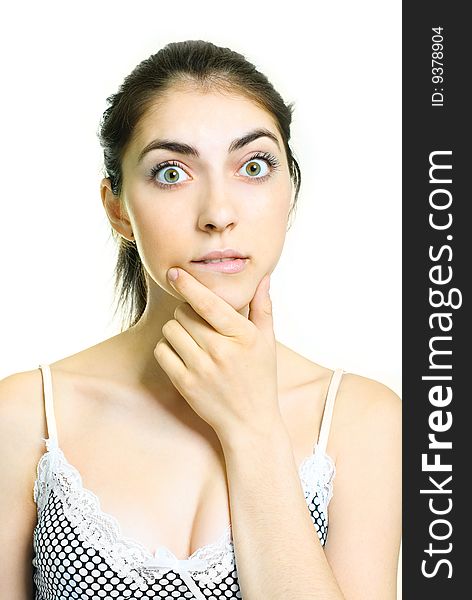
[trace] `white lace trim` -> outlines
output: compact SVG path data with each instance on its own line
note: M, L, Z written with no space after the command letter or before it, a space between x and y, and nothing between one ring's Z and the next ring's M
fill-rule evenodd
M235 558L230 523L216 541L197 549L188 559L180 560L167 548L162 546L157 549L154 555L146 548L139 543L122 535L120 524L113 516L101 510L99 498L91 491L83 487L81 476L77 469L69 463L55 441L46 439L47 450L39 460L33 494L39 516L46 504L52 489L61 500L64 513L76 530L86 548L90 547L96 550L121 578L129 577L145 591L147 584L151 584L172 570L189 572L194 580L199 581L203 586L209 583L218 584L235 568ZM299 474L304 494L308 504L318 495L327 519L327 507L332 495L332 482L335 472L334 464L331 458L315 446L315 452L304 459L299 468Z
M319 446L315 445L313 454L305 458L302 462L299 469L299 473L307 504L311 503L316 495L319 498L323 512L326 517L326 522L328 522L328 505L333 495L333 482L336 472L335 464L331 457L324 452L320 450Z

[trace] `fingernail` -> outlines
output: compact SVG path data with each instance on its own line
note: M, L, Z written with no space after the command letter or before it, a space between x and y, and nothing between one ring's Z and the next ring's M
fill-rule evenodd
M171 268L168 272L168 278L172 281L176 281L179 275L179 270L176 268Z

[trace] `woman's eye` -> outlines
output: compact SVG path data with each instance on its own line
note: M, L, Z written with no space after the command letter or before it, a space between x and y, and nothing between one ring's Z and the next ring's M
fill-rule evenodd
M239 172L244 171L242 174L245 176L248 176L252 178L258 178L266 176L270 171L266 160L262 159L254 158L246 162L243 166Z
M186 180L188 177L184 170L182 168L175 165L167 165L156 169L154 176L157 182L166 185L174 185Z
M170 161L166 161L153 166L149 175L150 180L160 187L168 190L177 188L183 183L191 178L187 174L176 162ZM266 152L263 156L254 156L245 162L238 173L244 177L252 179L256 182L261 183L265 181L271 176L272 172L276 170L280 167L280 163L275 157Z

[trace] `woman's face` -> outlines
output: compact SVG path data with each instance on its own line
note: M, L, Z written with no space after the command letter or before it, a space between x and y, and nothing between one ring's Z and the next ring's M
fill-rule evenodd
M148 274L152 295L155 284L177 298L181 298L167 281L167 270L173 266L181 267L239 311L250 302L261 279L275 268L284 244L293 189L282 139L271 115L247 98L239 95L225 95L216 91L206 93L187 88L172 88L149 109L139 123L123 158L123 177L122 198L141 259ZM210 251L232 249L246 257L242 271L229 273L195 262ZM248 141L244 136L262 130L270 133Z

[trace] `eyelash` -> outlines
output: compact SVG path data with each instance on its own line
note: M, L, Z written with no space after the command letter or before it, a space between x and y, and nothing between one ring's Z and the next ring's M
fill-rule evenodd
M269 173L261 177L247 177L257 183L262 183L272 176L273 172L279 169L280 163L278 159L273 155L267 152L257 152L247 159L243 164L243 165L257 158L265 160L268 165L269 165L270 169ZM184 170L182 166L177 161L172 160L168 161L165 161L152 167L148 178L159 187L168 190L172 188L180 187L184 182L172 184L164 184L156 179L156 175L164 168L170 166L177 166Z

